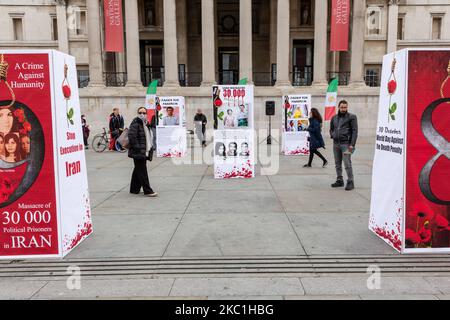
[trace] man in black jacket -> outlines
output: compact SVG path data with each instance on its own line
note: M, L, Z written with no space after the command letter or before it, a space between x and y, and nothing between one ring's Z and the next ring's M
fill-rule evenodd
M119 114L119 108L115 107L113 110L113 113L111 113L109 123L109 127L111 136L110 143L110 150L115 150L115 142L122 132L124 128L124 120L123 116Z
M348 179L345 190L349 191L354 189L354 179L352 167L351 156L355 149L358 133L357 116L348 112L348 105L347 101L343 100L339 102L338 110L339 108L338 114L333 117L330 124L330 135L334 142L333 147L337 177L337 181L332 184L332 188L343 187L344 185L342 166L342 162L343 160Z
M206 140L205 136L207 120L206 116L203 114L201 109L199 109L198 108L197 113L194 118L194 122L201 122L201 132L202 130L201 140L202 146L206 146Z

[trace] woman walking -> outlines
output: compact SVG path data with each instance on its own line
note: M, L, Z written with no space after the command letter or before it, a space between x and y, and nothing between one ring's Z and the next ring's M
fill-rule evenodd
M304 165L304 167L311 167L313 159L315 154L321 158L323 162L323 167L327 166L328 162L322 154L317 150L321 148L325 148L325 144L322 135L321 131L322 127L322 121L323 123L322 117L319 112L317 108L311 108L311 116L309 120L310 124L307 130L310 135L309 139L310 151L309 160L308 164Z
M150 186L147 169L147 160L151 161L153 154L153 141L151 127L147 120L147 111L145 107L140 107L138 110L138 115L132 122L128 131L129 145L129 151L128 156L134 160L134 169L132 175L130 189L130 193L135 194L139 194L142 187L145 196L154 197L159 196Z

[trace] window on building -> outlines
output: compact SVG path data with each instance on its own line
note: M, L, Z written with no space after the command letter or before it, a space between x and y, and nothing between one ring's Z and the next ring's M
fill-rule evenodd
M382 35L383 30L382 29L383 10L384 6L369 6L366 15L366 22L367 20L366 27L367 29L366 34L370 36L373 36Z
M375 65L373 66L366 66L365 71L365 82L367 86L374 87L378 87L380 86L380 82L381 66Z
M312 26L312 1L310 0L299 0L298 9L299 7L299 20L300 26Z
M13 19L12 17L13 29L13 34L14 40L18 41L22 41L24 39L23 32L23 18L21 17L14 17Z
M52 40L57 41L58 39L58 27L57 18L55 16L51 16L52 28Z
M79 35L87 35L87 28L86 11L84 10L77 10L76 12L75 10L76 18L76 34Z
M156 26L156 1L154 0L147 0L145 1L144 2L144 25L147 26Z
M398 33L397 38L399 40L404 40L404 26L405 18L403 17L399 17L398 20L397 35Z
M442 17L440 16L436 16L432 17L432 40L440 40L441 38L442 19Z

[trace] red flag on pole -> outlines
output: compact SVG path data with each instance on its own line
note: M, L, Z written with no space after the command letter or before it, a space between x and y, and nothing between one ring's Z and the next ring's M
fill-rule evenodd
M105 52L124 52L123 26L122 3L121 0L104 0L104 7L105 29Z
M332 0L332 6L331 29L330 51L348 51L349 37L350 6L350 0Z

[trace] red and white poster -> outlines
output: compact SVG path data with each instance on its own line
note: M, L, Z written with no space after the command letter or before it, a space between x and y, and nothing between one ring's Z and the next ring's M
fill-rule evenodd
M330 51L348 51L349 38L350 4L350 0L332 0L331 30L330 43Z
M0 51L0 62L2 73L0 77L0 251L0 259L54 257L63 257L92 232L92 228L86 170L86 165L82 135L75 61L73 57L54 51L7 51Z
M104 8L105 30L105 52L124 52L123 25L122 0L104 0Z
M185 156L187 149L186 119L185 112L185 101L184 97L177 96L167 97L163 97L155 96L155 104L157 112L157 126L156 130L157 146L157 157L170 158L177 158Z
M282 98L282 126L283 130L282 137L282 154L288 156L296 156L309 155L309 143L308 141L309 133L307 129L309 125L309 119L311 111L311 95L287 95Z
M253 86L249 85L225 85L221 86L213 86L213 103L214 125L215 130L214 135L214 178L219 179L242 178L246 179L255 177L255 150L253 126L254 122L253 110L254 106L254 97Z
M369 228L401 253L429 253L450 252L450 88L450 50L434 49L404 50L384 56L377 136L373 175L371 214Z

